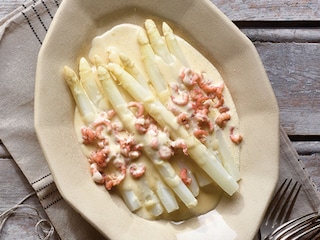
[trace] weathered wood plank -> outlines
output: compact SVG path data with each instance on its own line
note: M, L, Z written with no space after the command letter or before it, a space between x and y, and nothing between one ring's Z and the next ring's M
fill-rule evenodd
M258 0L260 1L252 0L231 0L227 1L223 0L211 0L212 4L213 3L233 21L253 21L251 20L260 21L271 21L306 20L320 20L320 4L318 0L302 0L298 1L294 0L280 0L276 1L272 0Z
M277 98L281 114L280 115L281 122L288 135L320 135L320 112L319 108L320 104L320 70L319 66L320 58L320 43L284 43L254 42L255 45L260 55L272 85Z
M316 141L294 141L292 142L293 146L296 150L299 155L309 155L316 154L314 153L320 154L320 140Z
M251 20L260 21L273 21L273 20L277 21L298 20L298 21L305 20L313 21L316 20L320 20L320 4L318 0L302 0L298 1L294 0L280 0L276 1L272 0L245 0L247 1L239 0L231 0L227 1L223 0L211 0L212 4L213 3L233 21L253 21ZM0 19L9 13L22 4L26 2L26 0L2 0L0 8Z
M309 174L311 179L310 179L314 184L316 189L320 192L320 174L319 176L320 168L320 163L319 165L320 157L320 153L313 153L315 154L307 155L300 155L299 157L302 165Z
M239 28L251 41L256 42L268 42L275 43L284 42L289 43L287 42L302 43L320 43L320 28L258 28ZM319 24L320 27L320 21Z

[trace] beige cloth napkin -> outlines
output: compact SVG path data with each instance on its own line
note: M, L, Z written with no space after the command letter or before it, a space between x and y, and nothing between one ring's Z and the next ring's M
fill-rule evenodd
M26 3L4 19L0 20L0 138L36 192L40 201L56 231L55 239L91 239L105 239L64 201L53 181L51 174L41 150L35 133L33 112L34 104L34 89L37 55L54 15L62 0L43 0L39 1L31 1ZM280 128L281 136L280 173L279 184L285 178L292 178L303 184L303 192L299 195L298 202L291 217L317 210L320 205L319 193L313 187L307 174L303 169L298 160L298 156L285 133Z

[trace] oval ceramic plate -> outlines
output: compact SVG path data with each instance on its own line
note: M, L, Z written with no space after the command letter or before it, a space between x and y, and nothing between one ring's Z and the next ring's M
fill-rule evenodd
M237 109L240 121L240 129L244 137L240 155L241 162L240 169L242 177L239 190L232 198L224 195L216 210L222 216L227 225L235 231L238 239L252 239L257 229L278 178L279 144L279 113L275 97L260 59L252 43L209 1L182 0L178 1L162 0L116 0L69 0L63 1L51 25L39 55L37 70L35 101L35 126L38 137L58 188L65 200L103 234L113 239L176 239L180 231L191 232L202 226L197 218L186 222L178 227L166 221L150 221L143 219L129 212L120 198L95 185L91 179L87 161L80 149L73 126L74 112L74 102L67 85L62 77L62 70L65 64L76 70L79 57L87 55L93 38L120 23L133 23L142 26L146 18L168 22L176 33L188 41L212 62L220 71L231 93Z

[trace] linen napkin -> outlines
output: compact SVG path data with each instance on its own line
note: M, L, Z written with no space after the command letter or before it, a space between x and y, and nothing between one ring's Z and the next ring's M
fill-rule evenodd
M90 225L64 201L55 185L51 174L45 159L40 148L34 129L34 118L33 113L35 76L37 56L43 40L55 13L61 1L60 0L31 1L23 5L14 15L7 19L1 20L0 35L0 68L1 73L0 94L1 98L0 115L0 138L5 146L32 186L37 194L38 198L49 218L54 226L57 233L55 238L68 239L104 239L104 237Z
M105 239L102 235L83 219L80 214L73 210L61 196L55 184L37 139L34 128L34 92L36 63L39 50L52 20L62 0L35 0L26 3L4 19L0 20L0 138L3 143L35 191L44 209L55 228L56 234L55 239ZM298 156L285 133L281 127L280 179L279 185L284 178L291 178L303 184L302 192L299 196L296 206L291 217L299 216L305 213L317 210L320 205L319 193L314 188L307 173L303 169L298 160Z

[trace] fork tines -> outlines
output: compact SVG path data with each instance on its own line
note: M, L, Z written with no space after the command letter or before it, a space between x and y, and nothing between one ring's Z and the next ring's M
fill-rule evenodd
M301 185L297 183L296 181L290 191L290 186L292 182L292 179L288 180L287 178L282 184L278 191L275 194L271 202L267 211L268 212L270 213L266 220L268 222L270 221L274 223L274 225L279 225L287 221L288 221L289 218L295 203L298 195L301 188Z
M302 239L302 237L309 237L306 239L314 239L314 237L318 235L320 231L320 217L318 213L314 212L301 217L296 218L282 225L276 229L273 233L269 235L267 239L272 240L272 239L276 239L287 240L285 239L295 240Z

